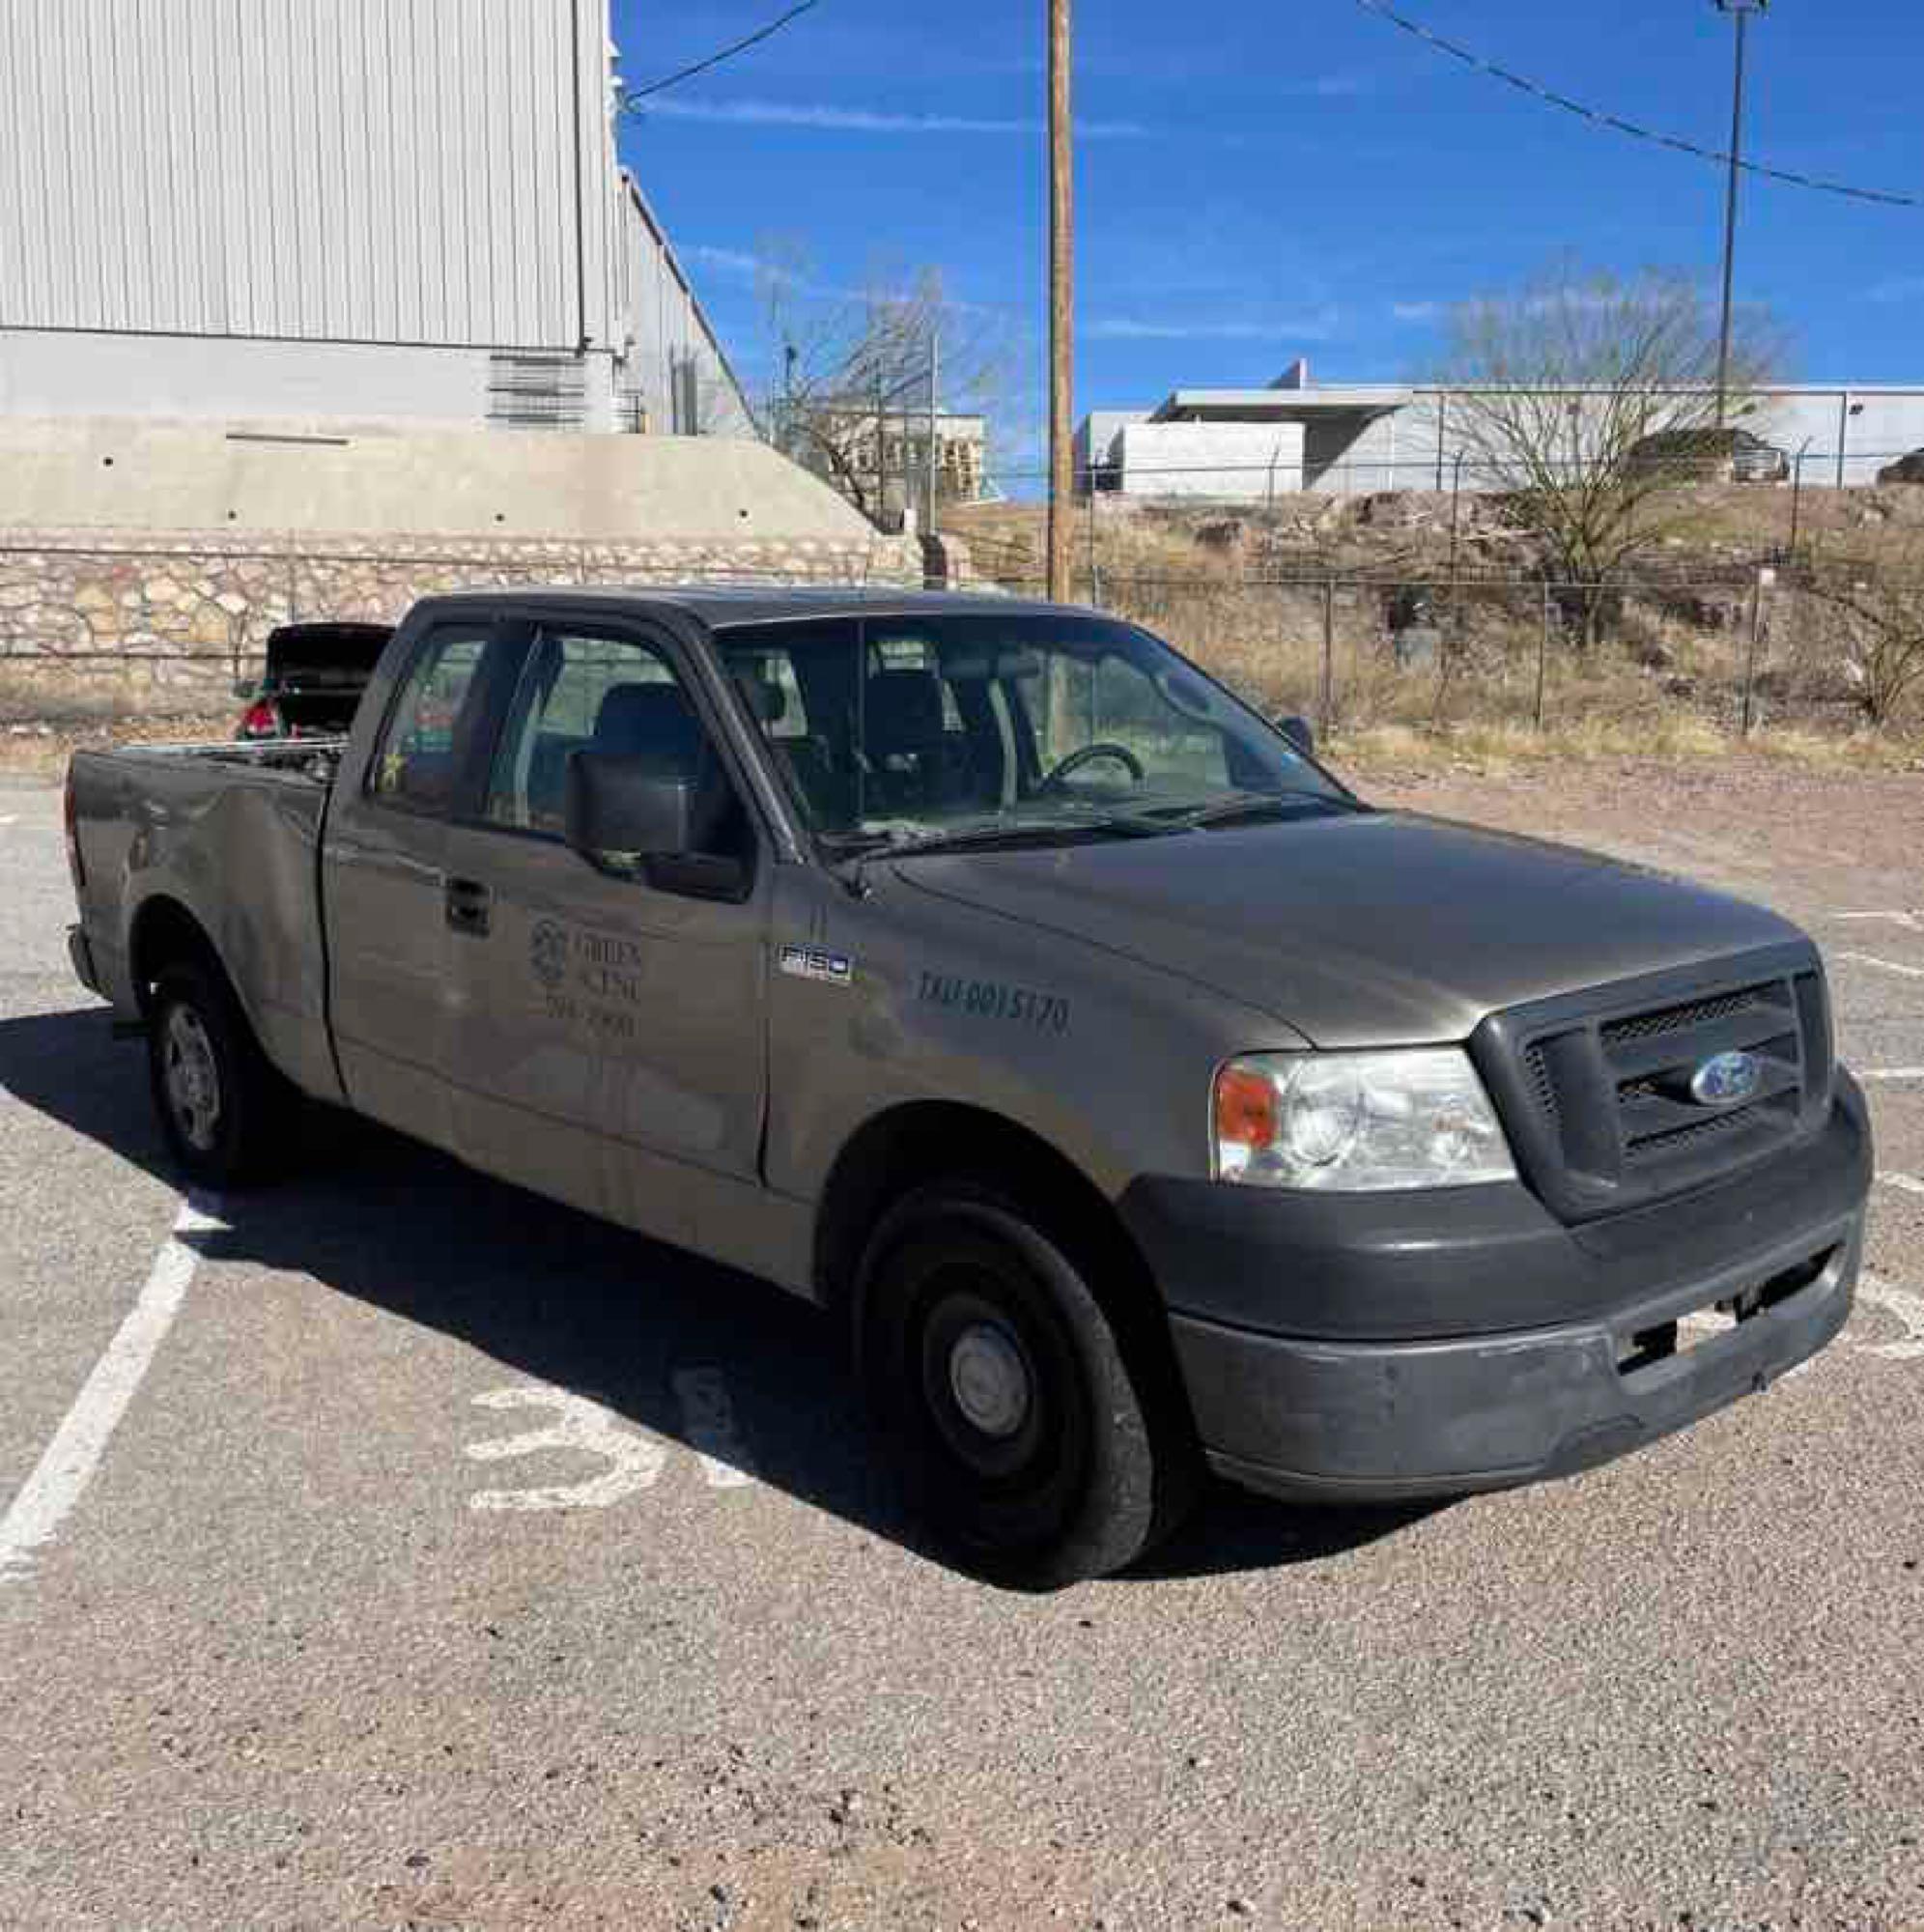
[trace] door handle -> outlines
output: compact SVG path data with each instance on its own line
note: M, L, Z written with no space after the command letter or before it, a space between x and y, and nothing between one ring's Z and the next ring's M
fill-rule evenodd
M451 877L444 881L444 904L446 923L456 931L484 936L490 931L492 895L489 889L479 881Z

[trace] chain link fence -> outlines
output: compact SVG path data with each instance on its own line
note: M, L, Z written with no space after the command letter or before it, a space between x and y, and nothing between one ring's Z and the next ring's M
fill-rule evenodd
M1620 566L1580 577L1558 564L1558 538L1499 497L1404 491L1353 498L1301 492L1274 502L1083 497L1072 505L1069 554L1075 599L1141 621L1208 666L1269 713L1298 713L1338 733L1386 726L1538 733L1594 727L1609 742L1680 748L1766 726L1841 736L1871 722L1908 733L1924 722L1924 487L1912 483L1796 499L1794 486L1712 485L1642 502ZM1044 594L1042 512L1008 504L963 520L975 573L1012 593Z
M1710 733L1742 736L1766 725L1842 733L1866 722L1868 690L1860 646L1829 601L1768 570L1595 585L1517 576L1458 579L1303 575L1225 579L1083 570L1073 588L1076 599L1142 624L1195 658L1269 716L1303 715L1328 735L1382 728L1492 727L1514 733L1592 727L1674 748ZM1015 595L1044 595L1038 576L1004 575L998 584Z

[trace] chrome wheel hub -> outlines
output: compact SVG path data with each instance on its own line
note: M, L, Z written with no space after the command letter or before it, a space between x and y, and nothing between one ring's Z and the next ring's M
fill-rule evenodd
M182 1136L199 1151L211 1151L216 1138L220 1110L219 1079L214 1052L200 1015L188 1007L174 1007L168 1014L162 1044L163 1079L170 1109Z
M964 1328L952 1344L948 1361L948 1382L958 1409L973 1427L993 1439L1015 1435L1029 1416L1033 1399L1029 1368L1019 1348L1004 1328L976 1321Z

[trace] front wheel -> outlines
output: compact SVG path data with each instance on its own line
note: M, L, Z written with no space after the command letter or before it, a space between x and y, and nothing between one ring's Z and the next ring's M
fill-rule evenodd
M196 961L167 967L157 981L149 1009L149 1059L155 1106L169 1149L192 1184L212 1188L240 1186L264 1177L283 1148L290 1091L266 1059L231 991L217 975Z
M924 1520L965 1565L996 1578L1033 1587L1054 1587L1122 1569L1174 1526L1194 1496L1199 1462L1189 1423L1146 1340L1127 1349L1074 1258L1077 1245L992 1190L957 1183L920 1189L891 1211L870 1245L862 1299L863 1376L887 1443Z

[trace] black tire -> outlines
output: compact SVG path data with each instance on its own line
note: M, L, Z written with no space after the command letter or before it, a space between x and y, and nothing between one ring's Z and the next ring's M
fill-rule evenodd
M159 976L148 1009L149 1066L155 1108L171 1153L193 1185L215 1189L237 1189L267 1179L284 1156L294 1110L292 1090L268 1062L223 976L198 960L171 963Z
M869 1244L856 1302L862 1373L886 1446L920 1515L947 1551L976 1573L1026 1588L1053 1588L1122 1570L1169 1533L1188 1511L1200 1488L1201 1460L1165 1338L1120 1332L1092 1290L1087 1245L993 1186L953 1180L918 1189L890 1210Z

